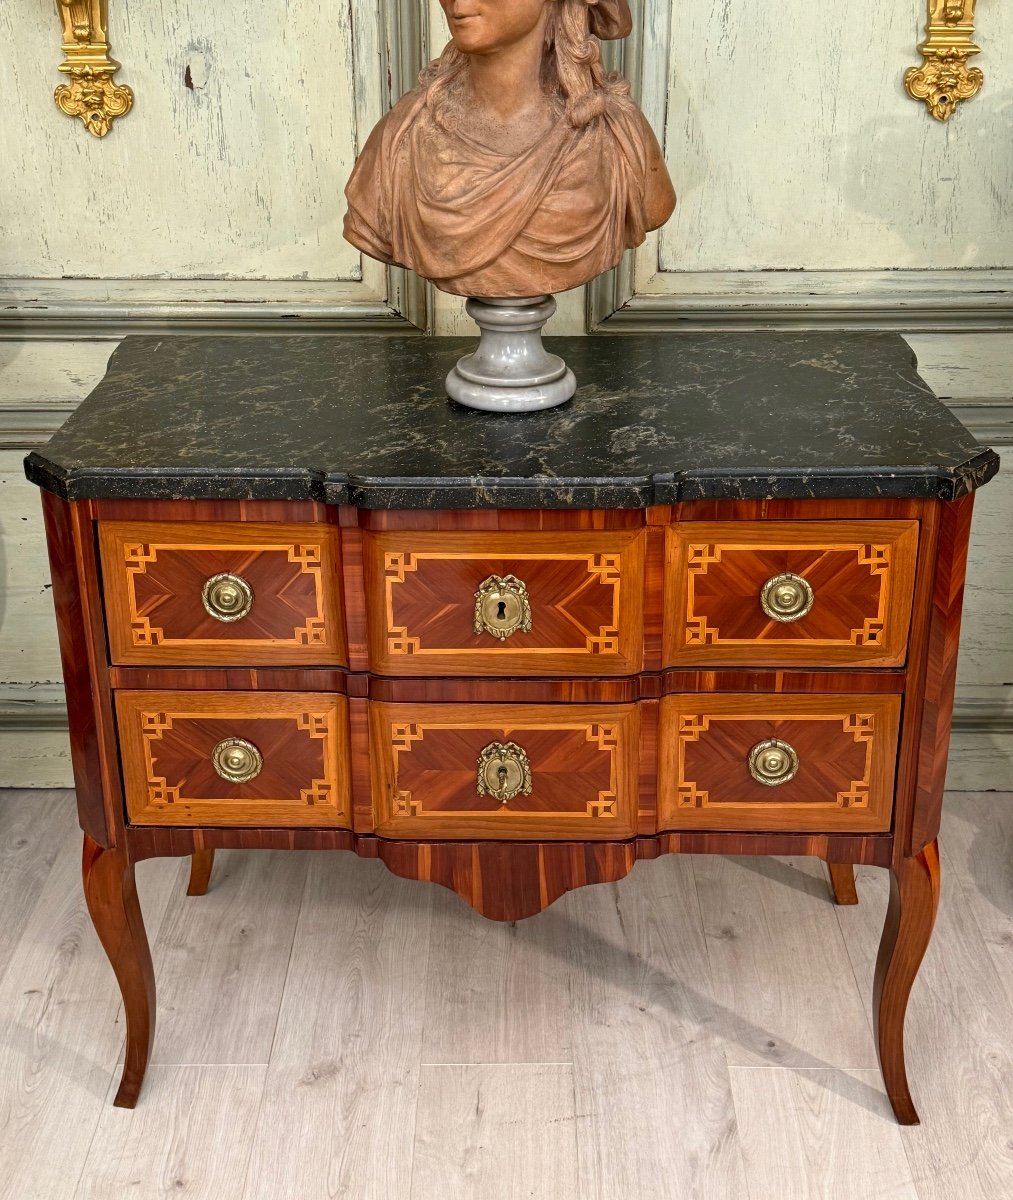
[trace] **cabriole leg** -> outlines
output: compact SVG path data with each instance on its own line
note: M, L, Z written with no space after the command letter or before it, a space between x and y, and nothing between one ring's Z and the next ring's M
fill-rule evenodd
M187 896L202 896L206 894L214 862L214 849L197 849L192 852L190 876L187 891Z
M890 897L875 973L873 1007L874 1025L880 1063L888 1096L899 1123L906 1125L919 1124L919 1118L911 1097L906 1072L904 1049L904 1025L909 995L930 939L938 907L940 874L937 842L933 841L917 856L903 859L892 867Z
M126 1040L124 1069L114 1105L132 1109L136 1104L150 1055L155 1024L155 987L152 961L136 890L134 868L123 850L104 849L85 834L83 858L83 878L86 900L95 929L112 966L122 995L126 1021Z

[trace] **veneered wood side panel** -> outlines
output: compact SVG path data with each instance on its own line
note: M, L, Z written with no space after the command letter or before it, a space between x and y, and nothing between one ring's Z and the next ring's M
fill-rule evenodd
M116 663L207 665L226 663L249 665L344 664L347 660L340 599L340 552L337 527L326 524L292 524L108 521L98 525L111 653ZM204 607L202 591L205 580L225 572L241 577L252 587L253 601L249 615L232 622L217 621Z
M107 659L99 573L91 509L88 502L67 503L44 490L42 500L68 710L71 753L80 826L98 847L109 848L117 845L123 825L121 781L110 688L106 670Z
M890 827L901 698L871 694L846 696L825 695L777 697L722 695L667 696L661 703L661 755L658 801L659 828L669 829L776 830L826 832L886 832ZM773 786L759 782L750 775L748 760L751 749L772 737L786 743L796 752L799 766L794 778Z
M128 813L132 824L345 826L350 824L350 756L346 697L315 693L119 692L116 699ZM219 742L236 737L252 743L263 757L260 773L241 784L220 778L212 764L212 751Z
M385 837L545 840L572 838L623 840L637 833L639 706L431 705L392 705L370 704L370 740L376 832ZM478 765L483 750L494 744L515 743L529 758L532 791L503 802L478 790Z
M371 669L393 675L636 674L643 666L644 532L639 530L601 533L457 533L450 538L441 532L384 533L366 536L364 550ZM531 631L517 630L504 640L474 629L476 601L480 586L490 577L513 575L526 585L531 616Z
M664 656L666 664L890 667L903 665L906 655L918 542L917 521L862 521L806 522L769 520L760 522L680 522L668 530ZM798 620L783 623L766 616L759 598L766 582L786 571L802 577L815 593L811 610Z
M941 505L941 519L927 632L915 786L910 839L904 838L905 854L913 856L919 854L938 838L951 730L967 557L974 500L973 493L955 502Z

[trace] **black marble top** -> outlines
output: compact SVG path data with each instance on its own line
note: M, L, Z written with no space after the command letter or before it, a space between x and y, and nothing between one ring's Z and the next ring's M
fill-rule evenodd
M379 336L319 337L128 337L113 354L106 377L48 444L25 461L28 478L67 499L99 498L320 500L369 508L634 507L704 498L958 497L989 480L999 466L996 454L981 447L917 375L914 355L899 335L858 333L670 335L546 339L577 373L577 396L563 408L530 415L492 415L462 408L446 398L442 381L459 356L474 347L474 340Z

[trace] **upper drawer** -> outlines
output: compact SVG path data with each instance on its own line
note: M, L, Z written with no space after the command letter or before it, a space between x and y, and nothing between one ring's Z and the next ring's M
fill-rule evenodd
M904 665L910 623L919 527L913 520L879 521L775 521L728 523L687 523L668 530L664 649L666 664L884 667Z
M640 530L599 533L450 533L413 531L371 534L365 539L371 668L377 672L401 675L541 675L564 674L612 675L637 673L642 665L644 533Z
M341 665L347 661L339 598L337 530L316 524L226 524L127 522L101 522L99 533L108 629L113 663L135 664Z

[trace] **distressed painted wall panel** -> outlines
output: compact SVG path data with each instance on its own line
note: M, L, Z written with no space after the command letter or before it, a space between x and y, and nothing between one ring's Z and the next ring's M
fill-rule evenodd
M965 599L965 613L958 672L958 686L993 686L1007 689L1013 697L1013 541L1009 536L1013 520L1013 470L1008 467L976 499ZM1013 457L1009 452L1013 447L1005 447L1007 460Z
M944 126L903 93L904 68L917 62L915 50L925 18L925 3L837 4L790 0L773 5L744 0L646 0L645 103L656 124L667 116L666 154L682 205L659 240L662 272L997 267L1013 263L1013 139L1009 136L1013 96L1013 5L993 3L978 5L979 65L987 76L983 91ZM659 260L656 251L642 273L655 273ZM668 50L667 79L658 62ZM664 290L663 276L649 290Z
M55 278L67 276L353 281L360 276L360 256L341 239L342 191L354 158L359 130L380 116L382 88L377 0L349 0L333 6L310 0L160 0L158 4L113 3L109 31L114 55L124 65L119 78L135 90L135 107L101 142L56 109L52 96L60 60L59 29L54 2L0 5L0 40L5 52L5 117L0 126L0 212L4 228L19 235L0 239L0 275Z
M55 620L50 592L50 574L45 545L38 489L24 478L22 463L24 453L19 451L0 451L0 690L12 684L26 685L60 682L62 678Z

